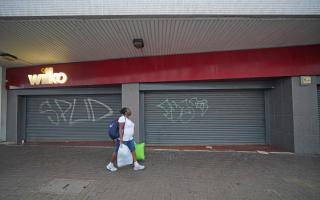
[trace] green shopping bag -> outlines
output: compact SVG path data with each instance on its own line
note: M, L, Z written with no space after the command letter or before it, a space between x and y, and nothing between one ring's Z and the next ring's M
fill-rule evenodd
M135 143L136 154L136 158L138 161L143 160L145 160L145 156L144 151L145 143L141 143L139 144Z

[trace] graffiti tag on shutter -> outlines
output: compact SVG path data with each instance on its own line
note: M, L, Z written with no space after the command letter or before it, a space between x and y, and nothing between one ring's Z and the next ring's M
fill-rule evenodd
M156 106L162 109L162 115L167 119L172 122L177 122L186 123L194 119L196 112L195 112L197 109L200 110L200 114L203 118L208 109L208 100L202 98L202 99L196 98L198 97L193 97L193 98L181 100L174 100L166 99Z
M42 102L39 107L39 111L41 114L45 114L50 123L56 126L60 125L62 122L66 123L70 125L78 124L84 122L95 122L100 121L108 117L113 115L113 111L111 107L100 101L94 99L88 98L82 99L85 107L86 113L85 118L78 119L74 119L74 113L78 112L77 111L75 106L79 104L80 99L74 99L70 101L57 99L53 99L53 105L48 99ZM102 106L105 110L104 114L99 116L95 113L93 104L94 105Z

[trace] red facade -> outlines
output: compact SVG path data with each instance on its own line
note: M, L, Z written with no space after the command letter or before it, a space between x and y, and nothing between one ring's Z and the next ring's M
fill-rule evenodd
M320 75L320 45L313 46L306 46L282 48L220 52L163 56L121 59L100 61L62 64L20 68L10 68L6 70L7 88L11 89L28 88L52 87L86 86L128 83L139 83L183 81L218 80L279 77L308 75ZM28 75L41 74L41 69L45 67L52 67L55 73L63 72L68 75L68 80L65 84L41 85L30 85Z

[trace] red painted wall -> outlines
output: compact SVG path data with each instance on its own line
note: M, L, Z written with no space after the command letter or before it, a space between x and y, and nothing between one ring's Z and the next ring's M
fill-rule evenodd
M89 62L48 65L34 67L14 68L6 69L7 88L11 89L49 87L88 86L126 83L187 81L200 80L216 80L278 77L308 75L320 75L320 45L315 45L311 46L302 46L296 47L250 50L191 54L168 56L163 56L110 60ZM53 67L55 72L65 72L68 76L68 80L66 84L60 85L59 84L53 85L31 86L29 83L28 74L40 74L43 67Z

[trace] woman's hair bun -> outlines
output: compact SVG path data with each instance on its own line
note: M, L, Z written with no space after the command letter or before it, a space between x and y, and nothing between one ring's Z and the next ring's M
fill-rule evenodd
M120 113L124 115L127 111L128 109L125 107L121 109L120 112Z

